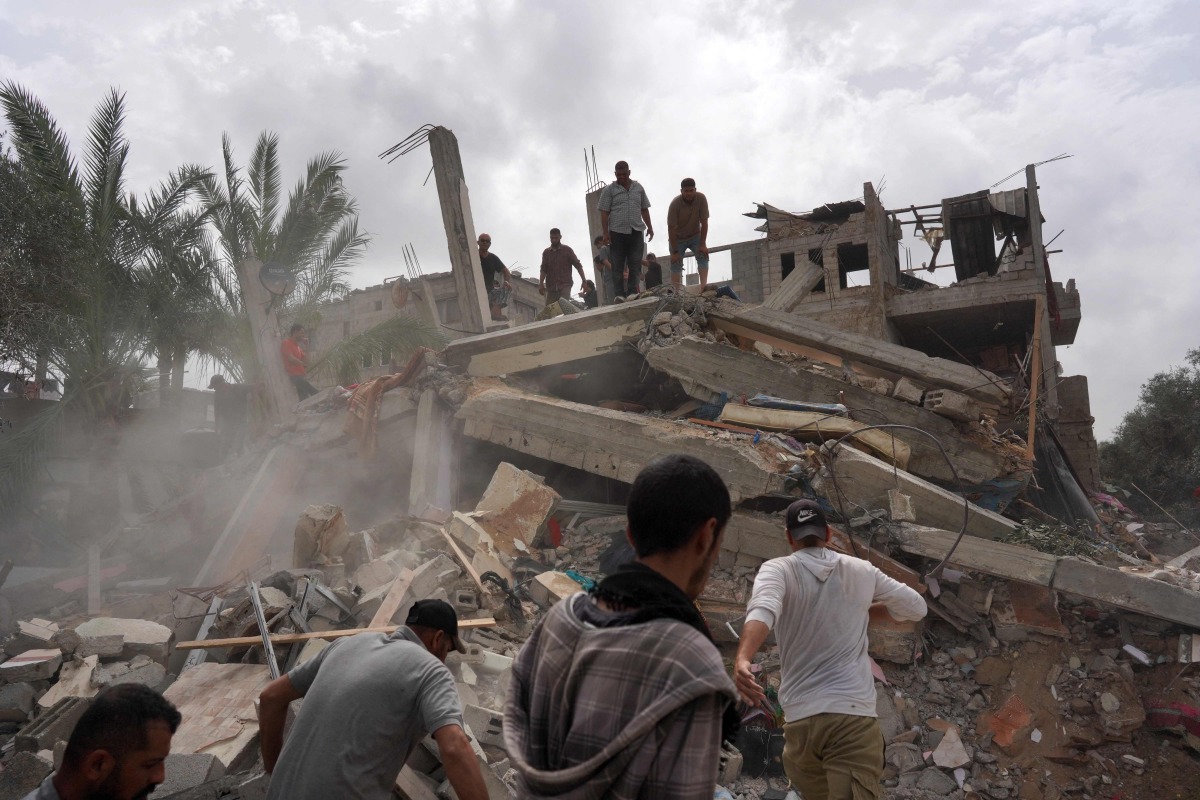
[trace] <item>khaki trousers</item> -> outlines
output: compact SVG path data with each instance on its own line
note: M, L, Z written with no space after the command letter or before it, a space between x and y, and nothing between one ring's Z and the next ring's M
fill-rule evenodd
M806 800L879 800L882 796L881 779L884 763L884 741L877 718L841 714L823 713L785 725L784 769L789 779Z

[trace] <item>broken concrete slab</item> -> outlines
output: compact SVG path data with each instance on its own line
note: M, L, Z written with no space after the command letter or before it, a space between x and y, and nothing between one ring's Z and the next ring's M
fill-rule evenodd
M802 441L821 442L838 439L853 432L859 435L847 440L847 444L866 447L876 456L907 470L910 453L909 446L884 430L870 429L865 424L824 413L775 409L727 403L719 416L720 421L733 423L757 429L788 432L792 437Z
M23 724L27 721L36 701L37 693L33 686L23 682L0 686L0 722L18 723Z
M547 522L557 507L562 497L535 475L502 461L498 466L476 507L473 517L490 534L497 549L513 557L529 553L545 538ZM518 540L523 545L515 545Z
M153 688L158 688L163 682L166 676L166 668L144 655L136 657L129 662L117 662L97 667L92 674L93 686L102 687L127 683L138 683Z
M482 744L501 748L505 748L503 733L503 712L471 704L464 704L463 711L465 720L477 740Z
M839 491L850 502L861 508L888 508L888 490L897 489L912 498L918 523L924 526L957 531L963 523L965 501L962 497L908 473L895 471L890 464L845 446L837 448L830 468L835 472L836 482L822 475L819 489L815 478L813 487L830 498L837 497ZM1018 524L993 512L973 504L968 504L967 532L969 536L991 539L1002 537L1016 530Z
M929 356L906 347L859 334L849 332L796 315L761 307L746 306L733 301L722 300L707 313L710 322L726 332L760 341L838 366L847 361L870 377L884 377L894 381L907 377L926 384L956 390L992 407L1007 408L1012 391L997 377L971 366Z
M59 672L58 681L37 701L40 708L50 708L65 697L92 698L99 690L92 682L92 676L99 663L99 655L92 655L85 658L73 660L64 664Z
M254 703L262 689L271 679L268 666L262 665L203 663L186 669L163 694L180 710L183 720L172 741L171 753L210 753L222 761L228 771L236 771L241 765L255 757L258 723Z
M55 640L56 635L60 632L58 624L42 619L35 618L30 620L17 622L17 631L4 644L3 652L9 656L16 656L29 650L48 648Z
M294 534L293 557L293 567L304 568L317 563L328 563L342 557L348 544L347 525L341 508L330 504L316 505L308 505L298 518Z
M149 800L161 800L175 794L222 778L226 773L225 766L214 755L201 753L170 753L164 762L165 779L149 797Z
M763 303L762 307L783 312L790 312L806 298L811 292L824 278L824 270L822 266L810 262L798 264L791 272Z
M549 571L538 575L529 583L528 587L530 594L534 601L544 608L548 608L564 598L583 591L583 587L579 583L563 572Z
M50 679L57 673L62 663L62 653L58 648L29 650L0 664L0 683L14 683Z
M41 783L53 770L53 764L46 761L35 753L22 751L17 753L6 762L3 772L0 772L0 800L20 800L35 791Z
M585 314L563 315L553 319L453 341L442 351L447 364L464 368L469 375L479 377L505 375L567 363L612 351L640 338L645 332L650 314L661 302L659 298L646 298L637 301L594 309Z
M952 472L935 443L925 436L910 430L896 429L891 432L910 447L909 472L931 479L948 482L954 480L954 470L967 483L979 483L1001 476L1006 470L1005 456L988 450L961 434L954 422L919 406L881 395L835 378L797 368L782 362L760 357L727 345L685 339L664 347L651 349L644 357L652 367L677 379L689 395L706 403L723 392L731 397L750 396L761 393L811 402L842 403L872 422L889 422L928 431L941 443L953 465Z
M698 428L654 418L534 395L495 384L469 397L456 416L465 422L464 435L630 484L643 467L658 456L667 453L687 453L708 462L726 482L734 502L783 490L784 476L775 471L779 468L754 450Z
M965 569L1042 586L1050 586L1059 558L1021 546L984 540L973 537L962 537L949 562ZM941 561L950 550L957 538L957 533L936 528L906 523L895 526L892 535L895 542L906 552Z
M120 658L131 659L138 655L145 655L161 663L165 663L173 637L172 631L167 627L147 620L106 617L98 617L85 622L76 627L75 631L80 637L81 643L86 638L120 635L124 641Z

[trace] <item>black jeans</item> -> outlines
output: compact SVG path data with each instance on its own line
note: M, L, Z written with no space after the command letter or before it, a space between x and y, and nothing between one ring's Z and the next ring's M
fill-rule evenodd
M622 297L638 293L639 280L641 271L641 263L645 247L642 231L634 231L630 233L610 232L610 258L614 283L617 295ZM627 280L623 280L623 275L627 265L629 276Z
M289 377L297 391L298 397L301 401L317 393L318 390L309 383L304 376L300 376L290 375Z

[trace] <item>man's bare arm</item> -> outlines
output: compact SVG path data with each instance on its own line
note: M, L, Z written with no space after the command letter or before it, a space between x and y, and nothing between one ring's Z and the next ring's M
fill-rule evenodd
M647 241L651 241L654 237L654 232L649 210L647 209L641 209L641 217L647 228Z
M269 683L259 695L260 746L265 770L268 774L272 773L283 746L283 734L289 703L303 696L294 688L287 674Z
M770 632L766 624L758 620L751 620L744 624L741 633L735 661L735 683L742 700L753 706L757 706L765 697L765 693L750 669L751 661L765 642Z
M601 223L601 227L604 244L609 244L610 240L609 224L610 212L608 211L600 210Z
M438 746L439 753L447 777L460 800L489 800L489 795L479 765L468 738L462 728L455 724L449 724L438 729L432 734Z
M700 253L704 255L708 254L707 242L708 226L708 219L702 219L700 225Z

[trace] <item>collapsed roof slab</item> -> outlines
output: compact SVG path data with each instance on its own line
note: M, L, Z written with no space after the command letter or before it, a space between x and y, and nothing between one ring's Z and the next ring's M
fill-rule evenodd
M645 331L650 314L662 301L658 298L648 298L563 316L513 328L456 340L448 345L442 355L448 364L465 368L468 374L476 377L505 375L578 360L608 352L640 337Z
M650 350L645 358L653 368L678 380L689 395L706 403L722 391L733 397L761 393L802 401L824 403L845 403L862 422L909 425L929 432L941 443L961 479L969 483L980 483L1000 476L1007 470L1003 455L985 449L962 435L952 421L925 408L823 375L806 371L726 345L709 343L694 339L684 339L675 344ZM928 437L912 431L893 429L892 433L911 448L908 470L931 480L951 482L955 477L937 447Z
M896 471L892 465L848 447L838 447L832 462L832 477L814 480L813 486L837 505L840 497L858 509L889 509L888 490L896 489L912 498L917 524L956 532L962 526L964 515L964 498L903 471ZM966 534L991 540L1014 532L1018 524L980 506L968 503Z
M497 385L472 394L458 411L456 417L464 422L464 435L625 483L632 483L639 471L656 457L671 453L686 453L709 463L726 482L735 503L748 498L783 493L785 476L775 471L778 467L751 446L682 423L559 400Z
M1007 407L1011 392L997 377L971 366L931 357L910 348L842 330L789 313L722 300L708 313L709 321L726 332L763 342L828 363L840 365L844 359L866 374L896 379L906 377L928 386L953 389L994 407Z

